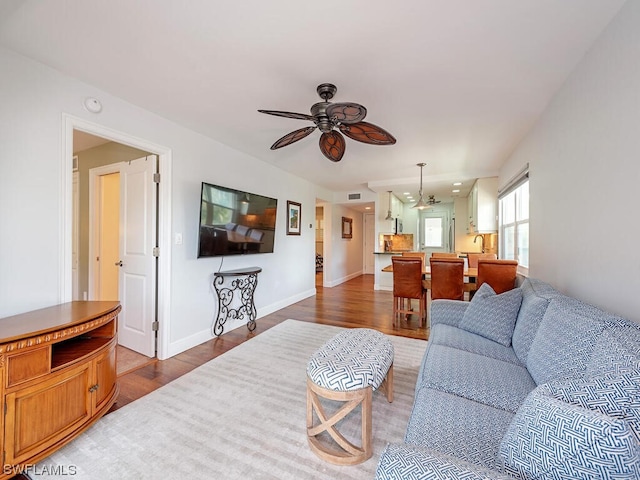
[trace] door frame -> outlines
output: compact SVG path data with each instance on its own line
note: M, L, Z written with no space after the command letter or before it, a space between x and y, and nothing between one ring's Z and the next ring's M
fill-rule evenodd
M156 302L157 306L156 313L159 324L157 334L157 357L162 360L170 357L169 340L171 328L170 303L171 291L171 192L172 152L170 148L70 115L62 113L62 141L60 194L60 242L59 261L61 276L59 295L60 303L70 302L72 298L72 226L73 220L72 181L73 159L73 131L78 130L157 155L159 162L160 183L158 193L158 245L160 253L158 260Z

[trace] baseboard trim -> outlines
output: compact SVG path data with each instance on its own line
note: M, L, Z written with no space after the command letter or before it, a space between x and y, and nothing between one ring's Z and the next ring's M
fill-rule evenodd
M210 327L190 336L169 344L168 349L168 356L164 358L158 355L159 359L164 360L197 346L214 338ZM288 306L315 295L317 290L314 288L300 293L275 303L257 309L257 322L261 318ZM224 331L226 333L241 327L246 327L246 321L241 320L225 322Z

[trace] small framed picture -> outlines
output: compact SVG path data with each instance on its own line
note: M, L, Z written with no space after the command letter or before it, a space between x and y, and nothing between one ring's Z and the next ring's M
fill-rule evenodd
M342 238L351 239L352 237L352 219L347 217L342 217Z
M302 204L290 201L287 201L287 235L301 235L301 205Z
M74 172L78 171L78 157L77 155L72 157L72 171Z

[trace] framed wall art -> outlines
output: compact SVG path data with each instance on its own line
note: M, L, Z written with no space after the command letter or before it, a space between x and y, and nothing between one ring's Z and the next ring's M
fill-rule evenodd
M353 220L350 218L346 217L342 217L342 238L352 239L352 224Z
M287 201L287 235L301 235L301 204L296 202Z

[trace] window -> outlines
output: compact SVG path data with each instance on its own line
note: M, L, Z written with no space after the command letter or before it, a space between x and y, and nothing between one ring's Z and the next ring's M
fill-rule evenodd
M528 175L524 175L524 182L517 182L516 186L500 197L499 204L500 258L509 259L518 261L520 267L526 272L529 266L529 188Z

